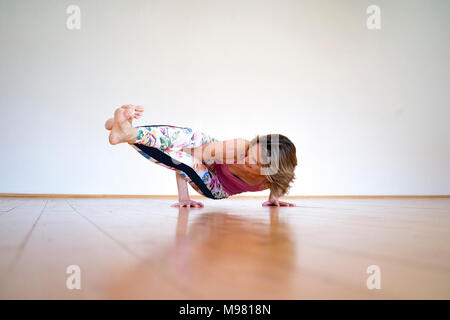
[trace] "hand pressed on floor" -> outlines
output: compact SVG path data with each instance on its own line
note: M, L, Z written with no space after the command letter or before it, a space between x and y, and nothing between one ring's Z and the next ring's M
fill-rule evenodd
M191 200L183 200L171 205L171 207L187 207L198 208L202 208L204 207L203 203Z
M268 206L285 207L293 207L297 206L293 203L292 203L281 201L275 196L274 196L271 191L269 197L268 201L265 202L261 205L264 206Z

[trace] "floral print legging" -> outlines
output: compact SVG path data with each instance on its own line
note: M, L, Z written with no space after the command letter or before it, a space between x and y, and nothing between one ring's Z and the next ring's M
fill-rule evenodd
M214 199L222 199L230 196L223 188L211 163L193 161L191 154L181 151L184 148L194 148L217 140L204 133L187 128L165 125L153 125L149 126L142 126L136 127L138 134L135 144L130 145L147 159L162 166L178 172L196 191L205 196Z

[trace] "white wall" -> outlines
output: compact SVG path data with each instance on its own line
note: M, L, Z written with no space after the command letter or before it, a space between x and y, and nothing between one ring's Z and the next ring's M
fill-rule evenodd
M220 139L239 137L252 138L255 134L282 133L291 138L297 146L300 165L297 171L298 178L290 194L299 195L393 194L450 194L450 128L449 59L450 1L387 1L213 0L138 0L129 1L95 0L47 1L0 0L0 147L0 193L176 194L176 187L173 173L150 163L127 145L109 146L103 123L116 107L128 103L145 105L147 114L135 124L172 124L200 128ZM71 3L81 7L81 30L71 31L66 28L66 9ZM372 3L381 7L382 30L368 30L366 9Z

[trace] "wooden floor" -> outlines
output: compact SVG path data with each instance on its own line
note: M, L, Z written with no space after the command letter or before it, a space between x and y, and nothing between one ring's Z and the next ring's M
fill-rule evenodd
M450 199L298 199L296 208L261 208L261 200L206 200L204 209L179 210L170 207L171 199L50 199L0 198L0 299L79 299L116 298L147 299L450 299ZM68 290L66 268L71 265L78 265L81 271L81 290ZM369 265L378 265L381 272L381 289L368 290L366 281L370 275L366 272Z

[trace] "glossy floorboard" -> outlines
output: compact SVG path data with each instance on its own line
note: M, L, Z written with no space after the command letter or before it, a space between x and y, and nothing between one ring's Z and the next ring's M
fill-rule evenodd
M171 199L50 199L0 198L0 299L95 299L99 298L162 299L450 299L450 199L298 199L296 208L261 208L261 200L230 200L216 201L206 200L204 209L179 210L169 207ZM81 290L67 290L67 267L71 265L78 265L81 271ZM366 283L369 276L367 269L371 264L380 267L380 289L369 290Z

